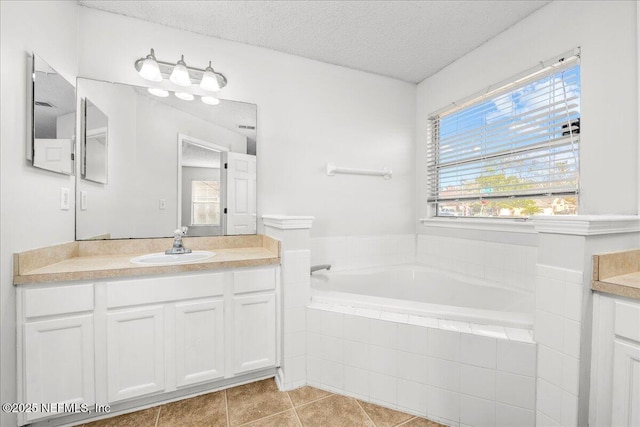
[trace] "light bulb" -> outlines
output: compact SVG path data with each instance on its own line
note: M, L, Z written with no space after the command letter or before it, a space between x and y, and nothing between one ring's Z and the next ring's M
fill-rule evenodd
M206 68L201 81L200 86L203 90L210 91L214 92L220 90L220 86L218 81L218 77L211 65L211 60L207 68Z
M202 102L209 105L216 105L220 103L220 101L218 98L211 96L202 96L201 99Z
M145 58L139 71L139 75L143 78L150 81L157 82L162 81L162 76L160 71L159 66L156 60L153 49L152 48L150 54Z
M161 97L167 97L169 96L169 92L163 89L159 88L147 88L148 92L156 96Z
M175 92L175 96L180 99L188 101L194 100L194 95L190 94L191 93L179 92Z
M182 55L180 60L179 60L174 68L170 77L170 81L177 85L187 87L192 84L190 79L188 70L184 61L184 56Z

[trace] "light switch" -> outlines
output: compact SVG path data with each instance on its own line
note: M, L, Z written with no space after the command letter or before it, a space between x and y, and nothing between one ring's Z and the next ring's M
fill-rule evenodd
M67 188L61 187L60 192L60 209L63 210L69 210L70 202L70 192L69 188Z
M159 209L161 210L165 210L166 208L166 199L159 199Z
M81 204L80 209L83 211L87 210L87 192L85 191L81 191L80 194L80 198Z

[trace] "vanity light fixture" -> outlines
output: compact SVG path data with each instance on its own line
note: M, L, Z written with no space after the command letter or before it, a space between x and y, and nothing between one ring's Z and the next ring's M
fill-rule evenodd
M190 101L194 100L194 95L189 93L183 92L175 92L175 96L181 100Z
M186 64L184 61L184 55L181 55L181 59L177 63L174 68L170 76L170 81L177 85L185 87L191 86L192 83L189 74Z
M163 89L159 88L147 88L148 92L156 96L161 97L167 97L169 96L169 92Z
M157 82L162 81L162 77L160 69L155 57L154 50L152 47L149 54L146 58L136 61L136 69L138 69L139 75L145 79L150 81ZM138 64L141 60L140 66L138 68Z
M209 64L205 70L201 80L200 87L204 90L214 92L220 90L220 85L218 80L218 76L213 69L211 65L211 61L209 61Z
M134 65L140 76L149 81L160 83L165 79L180 87L174 94L179 98L185 100L192 100L195 98L193 94L185 92L185 88L195 85L199 85L202 90L206 92L217 92L226 86L228 82L224 75L214 70L210 60L207 67L203 69L187 66L183 54L177 63L172 63L159 60L155 57L154 49L150 49L150 54L145 57L137 59ZM162 83L163 88L148 88L149 92L160 97L167 97L172 91L170 87ZM201 97L202 102L211 105L216 105L220 102L218 98L206 94Z
M217 98L212 96L202 96L201 99L202 102L209 105L218 105L220 102L221 101Z

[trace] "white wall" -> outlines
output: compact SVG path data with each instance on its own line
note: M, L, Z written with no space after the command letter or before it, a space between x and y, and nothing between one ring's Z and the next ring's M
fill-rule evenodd
M16 360L15 289L12 283L12 253L74 240L74 210L60 211L60 187L67 187L74 195L74 178L32 168L25 163L26 129L26 87L28 75L26 64L27 53L36 52L65 78L74 84L77 71L77 28L78 13L75 1L7 2L3 0L0 4L0 51L1 55L0 88L1 95L0 114L0 183L1 195L0 230L0 402L16 402ZM0 426L11 426L16 424L15 416L1 412L0 417Z
M80 8L80 54L79 74L86 77L142 85L146 83L135 72L133 62L154 48L158 59L172 61L184 53L187 64L202 66L212 59L216 68L227 76L229 84L221 93L221 97L258 104L258 214L273 213L314 215L316 219L312 232L314 236L381 234L402 234L414 232L414 181L412 160L414 153L415 85L264 49L206 37L88 8ZM346 167L379 168L387 166L393 169L393 179L357 176L326 176L324 168L327 161Z
M636 2L596 1L564 1L551 3L418 85L417 101L417 185L418 217L427 215L425 167L426 119L430 113L530 68L543 61L579 46L582 50L581 73L582 82L580 168L580 214L636 214L638 207L637 147L638 143L637 66Z

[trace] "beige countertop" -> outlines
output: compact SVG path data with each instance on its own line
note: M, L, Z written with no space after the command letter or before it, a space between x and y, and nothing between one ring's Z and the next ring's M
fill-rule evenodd
M173 239L154 239L79 241L62 244L20 253L14 255L14 285L23 284L95 279L100 278L165 274L279 264L279 242L266 236L254 235L250 236L216 237L193 237L184 239L184 246L196 250L206 250L215 252L215 256L207 259L183 264L165 265L142 265L131 262L132 258L141 255L161 252L170 247Z
M626 251L595 255L593 257L593 267L592 290L604 293L640 300L640 250L630 250Z

